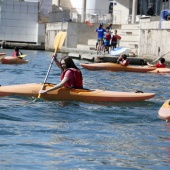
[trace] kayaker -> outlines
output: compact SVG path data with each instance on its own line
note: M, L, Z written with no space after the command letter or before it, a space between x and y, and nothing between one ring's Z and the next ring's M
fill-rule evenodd
M128 62L127 56L128 55L124 54L122 55L118 58L117 63L118 63L123 66L128 66L129 64L129 60Z
M15 46L14 51L12 54L13 57L17 57L16 56L21 59L23 59L18 56L20 56L24 53L20 52L19 48L17 46L16 48Z
M56 64L61 70L61 82L56 85L53 87L47 90L40 90L39 93L41 94L46 93L50 91L52 91L61 87L71 88L82 89L83 87L83 79L82 74L78 67L75 64L71 57L67 56L63 57L59 62L57 58L57 54L54 54L54 60Z
M166 66L165 62L165 58L160 58L158 63L154 65L153 65L148 62L147 63L148 66L152 67L161 68L165 68Z

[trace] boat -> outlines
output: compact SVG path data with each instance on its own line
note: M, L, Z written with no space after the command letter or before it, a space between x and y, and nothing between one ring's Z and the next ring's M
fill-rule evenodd
M170 68L155 68L155 70L151 71L148 72L152 73L170 73Z
M1 63L4 64L25 64L29 62L29 60L27 60L17 57L10 56L6 56L2 58L1 59Z
M87 68L86 69L95 71L100 70L116 71L136 72L147 72L155 70L155 68L151 67L134 66L123 66L119 64L108 62L104 63L89 63L91 64L80 63L80 64L83 68Z
M163 119L169 122L170 122L170 99L166 101L165 101L163 105L161 107L158 112L159 118Z
M118 47L116 48L115 48L110 51L110 55L115 56L119 56L123 54L127 54L128 55L131 51L132 50L128 48Z
M6 55L6 53L0 53L0 56L2 56Z
M49 92L45 94L41 94L41 98L46 99L44 100L64 101L69 101L90 102L133 102L146 100L151 98L155 96L155 93L148 93L128 92L123 92L109 91L94 89L96 90L82 89L75 89L65 88L63 87ZM29 84L18 84L14 85L0 86L0 97L7 96L11 96L30 97L36 97L37 99L40 89L42 88L43 84L31 83ZM47 83L48 84L44 84L44 89L48 89L55 86L55 84L51 84Z

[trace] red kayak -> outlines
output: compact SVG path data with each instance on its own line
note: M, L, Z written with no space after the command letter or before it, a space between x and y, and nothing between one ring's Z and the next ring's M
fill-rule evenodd
M29 62L29 60L22 59L18 57L8 56L4 56L6 57L1 58L1 63L4 64L25 64Z

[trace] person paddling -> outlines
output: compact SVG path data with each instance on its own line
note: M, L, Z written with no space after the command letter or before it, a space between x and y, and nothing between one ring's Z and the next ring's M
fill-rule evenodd
M20 51L18 47L15 47L14 50L13 54L12 52L12 57L17 57L21 59L23 58L19 57L24 53L20 52Z
M161 68L165 68L166 66L165 62L165 58L160 58L158 63L154 65L153 65L148 62L147 63L148 66L152 67Z
M83 87L83 79L82 74L78 67L75 64L71 57L67 56L63 57L59 62L57 58L57 54L54 54L53 56L56 64L61 70L61 82L56 85L53 87L49 89L45 90L40 90L39 93L41 94L46 93L52 91L61 87L69 88L82 89Z
M123 66L128 66L129 64L129 59L128 61L127 56L128 55L124 54L122 55L118 58L117 63Z

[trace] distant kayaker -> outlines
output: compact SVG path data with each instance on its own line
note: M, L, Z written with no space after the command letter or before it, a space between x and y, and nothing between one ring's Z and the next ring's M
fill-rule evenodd
M14 51L12 54L13 57L16 57L16 55L19 59L20 57L23 53L21 52L20 51L18 47L16 47L15 46ZM22 58L21 57L21 59L22 59Z
M40 90L39 93L41 94L46 93L50 91L52 91L61 87L72 88L78 89L82 89L83 87L83 79L82 74L78 67L75 64L71 57L67 56L63 57L59 62L57 58L57 54L54 54L54 60L56 64L61 70L61 82L56 85L53 87L47 90Z
M165 58L160 58L158 63L154 65L153 65L148 62L147 63L148 66L152 67L161 68L165 68L166 66L165 62Z
M117 63L118 63L123 66L128 66L129 64L129 59L128 61L127 56L128 55L124 54L122 55L118 58Z

